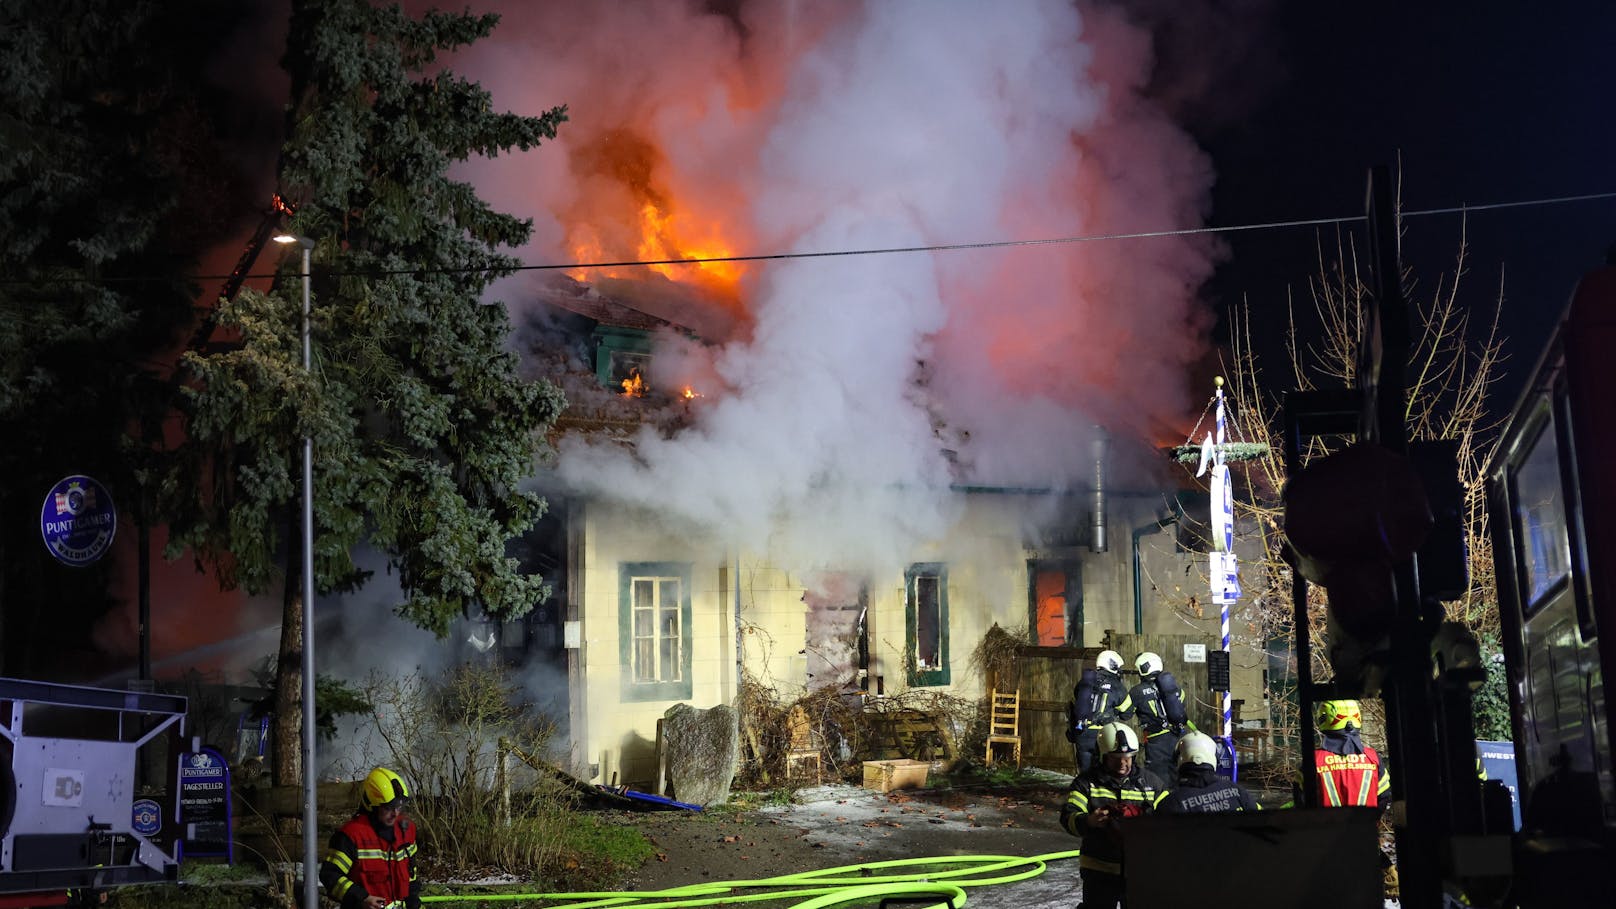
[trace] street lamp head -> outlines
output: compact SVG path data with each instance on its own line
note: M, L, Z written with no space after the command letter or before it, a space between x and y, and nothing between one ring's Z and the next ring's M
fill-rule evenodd
M274 236L272 239L276 242L285 245L296 244L306 249L311 249L314 245L314 241L310 238L295 234L289 233L283 233Z

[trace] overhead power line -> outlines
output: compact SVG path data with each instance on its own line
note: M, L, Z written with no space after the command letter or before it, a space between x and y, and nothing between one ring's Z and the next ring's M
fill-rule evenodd
M722 256L702 256L586 262L519 264L505 268L483 267L420 267L322 272L330 277L381 277L412 274L452 274L618 268L758 262L1056 245L1109 241L1151 239L1355 223L1367 220L1362 214L1191 228L1097 234L1050 238L1019 239L950 244L940 244ZM1405 211L1400 213L1403 219L1448 214L1456 214L1591 201L1616 198L1616 192L1606 192ZM77 283L129 283L173 280L171 276L117 276L100 278L0 279L0 284ZM228 279L231 275L188 275L187 280L198 282ZM247 275L248 280L275 278L275 272Z

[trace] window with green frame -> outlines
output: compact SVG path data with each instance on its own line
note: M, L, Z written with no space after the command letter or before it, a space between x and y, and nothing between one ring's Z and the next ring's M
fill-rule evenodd
M665 562L633 562L620 564L620 603L619 630L622 697L623 701L688 700L692 695L691 668L691 563Z
M911 687L950 685L947 569L944 563L916 563L906 571L906 637L905 660L908 671L908 682Z

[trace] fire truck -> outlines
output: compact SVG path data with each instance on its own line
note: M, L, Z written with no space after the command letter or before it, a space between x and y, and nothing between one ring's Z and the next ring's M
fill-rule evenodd
M1315 786L1302 786L1298 810L1140 819L1129 836L1151 845L1127 861L1130 904L1142 909L1188 904L1382 906L1377 828L1387 822L1394 834L1400 905L1428 909L1464 906L1531 907L1608 905L1616 891L1616 710L1603 689L1604 673L1616 670L1616 472L1609 469L1616 441L1616 258L1581 280L1503 429L1486 484L1516 762L1521 824L1516 828L1510 797L1499 781L1481 779L1470 699L1487 674L1476 638L1444 616L1443 604L1468 589L1470 561L1463 530L1464 499L1451 443L1410 443L1405 425L1410 323L1396 251L1399 234L1386 167L1371 171L1366 218L1374 277L1356 388L1290 392L1284 406L1286 560L1290 561L1302 781L1314 779L1312 704L1326 699L1379 697L1384 703L1392 790L1390 808L1318 808ZM1310 583L1328 590L1326 646L1334 676L1316 683L1311 675ZM1328 456L1305 461L1301 453L1320 437L1341 446Z
M187 706L186 698L149 692L118 690L0 678L0 907L51 906L93 901L99 891L120 885L177 881L182 839L176 809L178 761ZM141 792L139 768L142 762L163 776Z
M1603 690L1603 673L1616 670L1616 473L1611 470L1616 435L1616 266L1614 262L1583 277L1507 424L1488 482L1489 508L1522 812L1522 829L1516 839L1516 891L1525 905L1576 905L1593 893L1608 901L1616 887L1616 780L1612 769L1616 707Z

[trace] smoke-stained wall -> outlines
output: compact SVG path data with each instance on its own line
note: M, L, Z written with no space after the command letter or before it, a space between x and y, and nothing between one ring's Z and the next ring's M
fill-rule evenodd
M675 703L688 703L700 709L734 701L741 669L787 703L821 684L820 665L809 650L816 607L841 610L857 585L833 566L798 567L761 537L758 549L738 552L655 511L595 501L583 508L579 526L584 565L582 588L577 594L582 631L573 686L583 695L572 728L588 730L575 746L577 774L600 781L651 785L656 774L655 723ZM921 687L965 698L984 697L986 680L970 666L972 653L992 626L1025 633L1029 619L1028 561L1043 554L1029 517L1081 500L1028 490L1006 489L958 493L961 518L946 536L913 546L907 555L861 577L868 648L867 678L835 676L834 686L850 695L893 696ZM652 584L677 578L689 591L688 611L680 613L681 646L691 650L677 680L633 680L634 583ZM909 574L919 565L944 571L946 658L934 674L912 677Z

